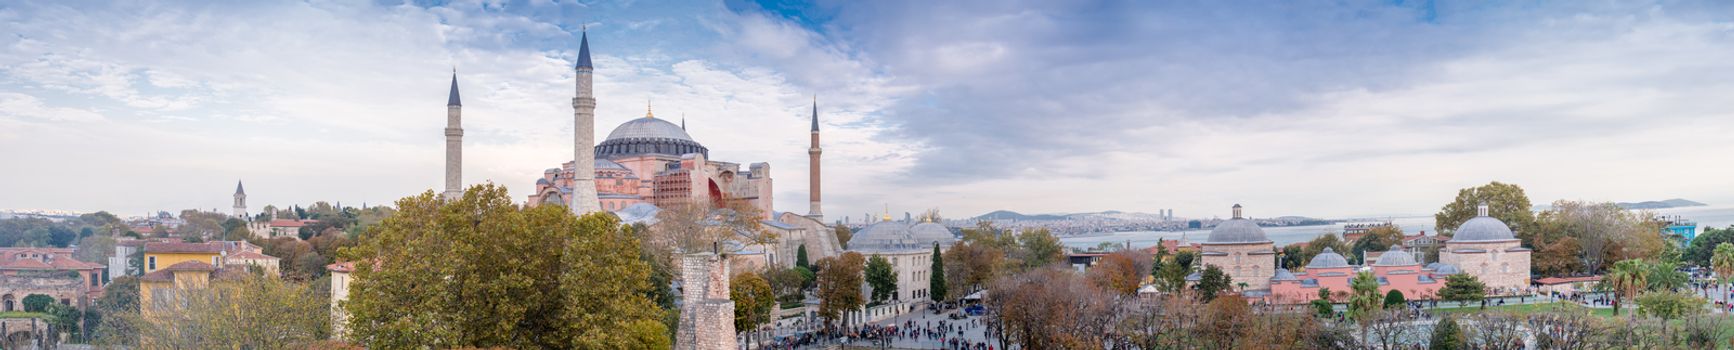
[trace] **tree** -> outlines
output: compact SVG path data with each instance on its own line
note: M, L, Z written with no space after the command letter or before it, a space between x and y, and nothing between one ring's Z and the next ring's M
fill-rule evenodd
M829 324L841 319L849 312L857 310L865 303L860 288L863 283L863 273L865 258L858 252L845 252L838 256L820 259L816 265L819 269L816 283L817 295L820 300L818 314Z
M21 303L25 312L43 312L48 305L55 302L54 298L47 295L39 294L30 294L22 299Z
M183 289L176 292L175 302L149 306L153 308L168 308L146 317L134 312L115 316L137 331L133 335L149 340L151 347L188 349L200 348L286 349L307 347L312 343L326 338L331 315L327 311L330 300L307 283L292 282L256 275L247 275L238 280L212 283L208 288ZM107 336L130 336L111 334Z
M1581 273L1590 274L1601 273L1608 262L1632 259L1649 259L1660 255L1668 244L1657 233L1661 230L1650 219L1650 214L1625 210L1614 203L1602 202L1556 201L1548 211L1543 212L1537 222L1538 232L1527 236L1525 243L1533 243L1533 236L1552 237L1566 236L1575 238L1581 255Z
M1119 317L1115 310L1114 299L1084 280L1077 274L1061 269L1042 268L997 279L989 286L983 303L988 314L984 319L997 321L988 323L989 328L1002 344L996 348L1047 349L1101 349L1107 340L1107 335Z
M1640 292L1648 288L1649 284L1647 275L1650 269L1642 260L1624 260L1618 262L1609 271L1600 285L1613 291L1615 295L1613 308L1614 314L1617 315L1622 299L1634 297Z
M1063 257L1064 249L1058 238L1045 228L1038 229L1027 229L1018 235L1018 240L1023 252L1020 256L1024 263L1024 268L1027 269L1046 266L1060 261Z
M946 279L948 294L955 294L959 296L964 296L984 288L991 281L998 277L1005 264L1004 252L980 241L965 240L954 244L946 250L943 257L946 270L944 274Z
M1729 243L1734 244L1734 227L1722 228L1706 227L1703 232L1697 235L1690 243L1683 255L1684 260L1696 266L1713 266L1712 260L1716 247L1723 243Z
M775 303L775 297L768 282L757 274L749 272L735 274L730 281L730 300L734 302L734 325L736 332L745 332L755 329L760 325L770 322Z
M76 307L68 305L56 304L48 304L43 312L47 314L46 321L56 333L62 333L70 335L76 340L82 340L80 329L80 325L83 314Z
M1304 266L1325 249L1329 248L1336 252L1349 252L1351 247L1339 237L1335 234L1328 233L1312 239L1302 251L1302 255L1298 262L1300 266Z
M1307 257L1304 253L1304 249L1300 243L1287 244L1281 248L1281 252L1280 267L1286 269L1297 269L1304 266L1304 262Z
M1383 307L1387 309L1398 308L1403 307L1407 302L1407 301L1404 295L1400 290L1393 289L1388 292L1385 295L1383 303Z
M1429 350L1452 350L1467 349L1464 336L1454 317L1447 316L1436 325L1429 340Z
M872 289L871 301L875 303L898 299L897 273L893 268L888 259L878 255L874 255L867 261L864 272L864 278L866 282Z
M357 246L342 250L343 260L356 262L350 286L350 298L343 306L349 313L348 326L352 337L372 348L433 347L584 348L643 348L667 343L663 311L647 296L651 278L651 267L641 259L640 242L609 213L597 213L578 217L562 206L520 207L500 185L473 185L458 199L442 199L430 191L397 201L398 213L369 228L366 239Z
M795 266L805 268L809 268L809 260L807 250L804 243L797 247L796 258Z
M1143 281L1152 259L1149 255L1137 250L1129 250L1112 253L1103 257L1092 267L1087 272L1087 278L1099 288L1105 291L1121 296L1135 296Z
M81 261L96 263L106 263L106 259L114 254L114 249L116 242L112 236L100 235L94 235L80 240L77 248L74 253L75 258Z
M1678 270L1678 263L1669 261L1660 261L1655 263L1647 264L1649 269L1646 273L1646 291L1671 291L1687 287L1690 282L1690 276Z
M1464 222L1476 216L1480 205L1486 204L1489 208L1489 215L1502 221L1511 227L1523 241L1525 247L1534 245L1524 234L1535 220L1534 215L1531 211L1532 204L1522 188L1516 185L1494 181L1482 186L1462 189L1454 200L1443 207L1435 216L1435 228L1443 235L1450 236Z
M1469 302L1482 300L1485 296L1485 285L1474 276L1466 274L1454 274L1447 276L1445 287L1439 291L1441 299L1448 301L1456 301L1461 306Z
M1404 236L1400 227L1393 225L1382 225L1370 229L1352 244L1348 258L1353 263L1366 264L1361 260L1365 252L1383 252L1393 246L1400 245Z
M1359 272L1351 281L1351 294L1347 307L1347 316L1356 321L1361 325L1363 339L1365 339L1370 323L1380 316L1383 310L1383 299L1378 291L1379 284L1372 272Z
M839 244L840 248L847 249L847 245L852 236L852 231L848 227L841 225L836 225L833 232Z
M1532 271L1538 274L1548 276L1560 276L1569 275L1583 270L1582 252L1578 239L1570 236L1560 236L1556 238L1549 238L1537 237L1536 241L1538 245L1532 256ZM1550 226L1545 223L1539 226Z
M1709 264L1715 273L1725 284L1734 281L1734 243L1725 243L1716 244L1714 252Z
M1658 318L1663 320L1664 334L1668 322L1699 314L1704 311L1705 300L1693 294L1684 292L1668 291L1664 292L1652 292L1643 294L1635 299L1640 307L1638 314Z
M935 243L930 258L931 259L929 289L929 299L935 302L944 302L948 297L947 283L945 275L945 268L943 255L937 243Z
M775 236L762 228L762 211L745 202L725 198L720 204L705 200L699 200L671 203L665 206L656 214L657 222L651 227L645 241L663 251L678 253L691 253L711 251L717 242L728 240L739 240L744 237L753 244L761 244L774 241Z
M1206 265L1205 269L1200 273L1200 279L1194 287L1197 291L1199 300L1203 302L1207 303L1216 298L1219 293L1229 290L1233 282L1231 277L1226 274L1218 267L1214 265Z

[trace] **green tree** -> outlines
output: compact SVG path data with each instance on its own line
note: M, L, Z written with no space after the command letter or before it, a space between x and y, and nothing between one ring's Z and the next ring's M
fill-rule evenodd
M1403 307L1407 302L1404 294L1400 290L1392 289L1385 296L1383 306L1387 309Z
M1691 241L1683 254L1683 259L1691 264L1699 266L1713 266L1712 260L1716 247L1723 243L1734 244L1734 227L1724 228L1707 227Z
M1678 289L1685 288L1690 282L1690 276L1685 273L1678 270L1678 264L1674 262L1665 261L1648 264L1649 271L1646 273L1647 291L1672 291Z
M306 348L328 336L330 317L328 310L330 298L307 283L294 282L257 275L247 275L238 280L214 282L207 288L182 289L176 292L176 303L152 307L171 307L153 313L148 318L132 313L115 316L135 329L134 335L150 340L150 348L181 349L295 349Z
M1330 301L1331 293L1328 287L1321 287L1316 294L1318 298L1310 302L1316 316L1320 318L1331 318L1334 314L1333 304Z
M1304 266L1309 263L1313 258L1322 253L1324 249L1329 248L1338 253L1349 252L1351 248L1348 242L1344 242L1337 234L1328 233L1319 236L1308 242L1305 248L1301 251L1302 255L1298 260L1299 266Z
M54 298L47 295L39 294L30 294L20 300L25 312L43 312L49 304L53 304L55 302Z
M1640 307L1638 314L1647 316L1660 318L1666 321L1676 320L1704 312L1705 300L1691 293L1668 291L1666 292L1652 292L1643 294L1635 299Z
M897 274L891 265L888 259L878 255L873 255L866 264L864 271L864 278L866 282L872 289L871 301L877 303L897 299Z
M932 260L930 268L929 295L930 300L937 302L942 302L948 299L948 291L946 288L945 268L943 256L938 244L934 243L933 250L930 259Z
M865 258L857 252L845 252L839 256L820 259L816 265L819 269L816 283L817 295L820 300L818 314L829 324L843 319L846 313L859 309L865 302L860 288L863 283L863 270L865 263Z
M349 299L343 306L348 311L350 336L371 348L433 347L584 348L642 348L666 343L665 313L646 295L651 286L651 267L640 258L639 240L607 212L578 217L562 206L520 207L501 186L488 184L470 187L459 199L440 199L431 191L397 201L398 213L371 227L361 245L341 250L345 261L356 261Z
M1046 266L1058 262L1063 258L1064 252L1063 246L1058 239L1048 229L1043 228L1039 229L1028 229L1019 234L1018 240L1023 252L1021 256L1026 269Z
M730 283L730 300L734 302L734 325L736 332L746 332L756 329L760 325L770 322L775 303L775 297L768 282L756 273L747 272L736 274L732 277Z
M809 260L807 250L804 244L802 244L797 247L796 258L795 266L805 268L809 268Z
M1447 276L1445 287L1438 292L1442 300L1459 302L1460 306L1473 301L1479 301L1485 298L1485 285L1474 276L1466 274L1455 274Z
M47 305L43 312L47 315L46 321L54 328L57 333L64 333L70 335L76 340L82 340L80 336L81 332L79 331L83 313L79 311L76 307L54 303Z
M1454 318L1455 317L1447 316L1436 325L1429 340L1428 350L1454 350L1467 349L1465 336Z
M1633 259L1618 262L1609 270L1600 286L1613 291L1615 295L1613 309L1614 314L1618 315L1622 299L1634 297L1649 286L1648 275L1650 267L1642 261Z
M1206 265L1205 269L1200 274L1200 279L1194 287L1197 291L1199 300L1205 303L1212 301L1221 293L1229 290L1233 284L1232 278L1225 273L1218 267L1214 265Z
M1464 222L1476 216L1479 205L1486 204L1489 208L1489 214L1510 226L1523 240L1524 246L1533 246L1533 241L1525 234L1535 221L1531 202L1522 188L1516 185L1494 181L1486 185L1462 189L1451 203L1446 204L1435 216L1435 228L1442 234L1449 236Z
M1188 268L1176 261L1167 263L1159 264L1160 268L1154 281L1157 289L1163 292L1170 293L1176 293L1182 290L1185 285L1185 278L1190 272Z
M1734 280L1734 243L1721 243L1715 246L1714 252L1709 264L1712 268L1718 278L1724 283L1729 283Z
M1350 253L1347 257L1353 264L1366 264L1362 259L1364 252L1382 252L1388 250L1391 246L1400 245L1404 236L1400 227L1392 225L1371 228L1351 245Z
M1347 312L1348 316L1363 324L1371 321L1379 315L1383 308L1383 299L1378 291L1379 285L1376 277L1370 272L1359 272L1351 281L1351 294L1348 304Z

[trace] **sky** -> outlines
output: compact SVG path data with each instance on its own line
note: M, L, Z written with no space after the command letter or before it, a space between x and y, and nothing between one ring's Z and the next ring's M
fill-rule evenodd
M1221 217L1237 202L1252 216L1305 215L1324 217L1429 214L1451 200L1459 189L1496 181L1516 183L1539 205L1555 200L1632 201L1685 198L1718 205L1734 204L1734 164L1734 3L1718 1L1459 1L1205 2L968 0L958 1L465 1L443 2L259 1L205 2L0 0L0 202L0 209L108 210L126 216L194 208L227 212L236 180L245 181L251 208L325 202L378 205L442 186L445 97L454 67L463 93L464 182L500 184L525 200L543 171L571 157L573 72L579 32L588 30L596 68L597 138L652 107L657 118L681 119L717 161L771 163L776 210L806 212L808 116L816 99L824 141L824 203L829 219L937 209L949 218L1003 209L1029 213L1174 210L1181 217Z

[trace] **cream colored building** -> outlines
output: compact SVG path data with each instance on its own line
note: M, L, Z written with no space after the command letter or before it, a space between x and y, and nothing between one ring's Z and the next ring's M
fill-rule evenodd
M1214 227L1205 242L1201 244L1201 259L1203 266L1213 265L1224 271L1234 283L1247 283L1245 289L1249 291L1269 290L1271 277L1276 273L1274 244L1256 223L1243 217L1242 206L1237 204L1233 206L1233 218ZM1196 274L1187 279L1196 281Z
M1454 266L1464 273L1475 276L1496 295L1507 294L1530 287L1531 250L1523 247L1508 225L1488 215L1487 205L1481 205L1478 209L1478 215L1463 223L1445 243L1439 254L1440 263Z

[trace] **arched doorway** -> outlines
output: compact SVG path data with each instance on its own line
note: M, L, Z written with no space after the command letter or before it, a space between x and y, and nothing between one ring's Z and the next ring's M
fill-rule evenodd
M6 312L16 311L15 306L15 297L11 294L5 294L4 296L0 296L0 300L3 300L3 310Z

